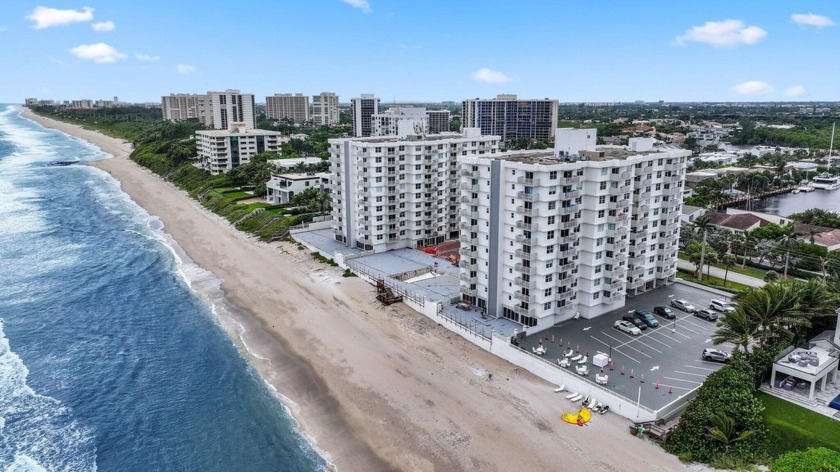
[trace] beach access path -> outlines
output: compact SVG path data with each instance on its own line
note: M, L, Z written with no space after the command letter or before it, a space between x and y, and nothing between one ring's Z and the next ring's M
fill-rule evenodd
M133 200L164 223L166 231L195 263L219 277L235 323L222 322L243 354L274 389L300 423L302 431L339 471L456 471L567 470L640 471L710 470L705 466L683 464L649 441L642 441L628 433L628 421L614 414L596 415L585 428L563 423L560 414L578 409L543 380L489 354L401 304L384 307L374 300L374 288L356 277L342 278L340 270L314 261L309 253L290 243L265 244L243 234L163 179L129 160L130 145L97 132L26 113L26 117L89 141L115 157L93 164L112 175Z

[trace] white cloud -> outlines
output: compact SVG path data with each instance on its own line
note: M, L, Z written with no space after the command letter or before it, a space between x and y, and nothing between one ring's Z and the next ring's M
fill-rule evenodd
M490 83L495 83L499 84L511 82L513 79L510 77L499 71L495 71L488 68L482 68L475 71L472 75L473 79L481 82Z
M181 74L188 74L193 73L196 69L195 67L191 65L179 64L176 67L176 71Z
M744 95L752 95L767 94L773 91L773 87L768 83L761 81L748 81L732 86L731 89L737 93Z
M745 44L754 44L767 36L767 32L762 28L755 26L746 26L741 20L729 20L707 22L700 26L695 26L685 31L683 35L677 36L673 42L677 45L684 45L688 42L694 42L705 43L717 47L732 47Z
M104 22L94 23L90 25L95 31L102 32L106 32L111 31L115 29L115 25L113 21L109 20Z
M805 14L795 14L791 15L791 20L798 24L812 26L819 28L825 27L834 26L835 22L831 19L825 16L811 13Z
M161 58L160 57L156 55L149 55L140 53L136 53L135 56L137 60L141 61L145 61L152 62L157 61Z
M787 96L792 97L799 97L805 94L806 94L806 90L804 86L798 85L799 86L794 86L787 89L784 94Z
M120 52L113 47L105 43L95 43L97 44L80 45L70 49L70 52L74 55L82 59L91 60L98 63L112 63L127 58L126 54Z
M372 13L372 8L367 0L342 0L347 4L353 7L361 10L365 13Z
M33 29L42 29L77 22L86 22L93 20L93 9L89 7L83 7L81 11L69 9L67 10L61 10L42 6L38 6L25 18L35 22Z

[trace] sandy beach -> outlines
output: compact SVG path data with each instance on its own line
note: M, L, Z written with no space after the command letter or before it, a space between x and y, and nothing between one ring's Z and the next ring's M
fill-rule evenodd
M652 443L629 435L628 421L614 414L596 415L585 428L562 423L560 414L574 407L550 384L474 346L401 304L384 308L374 299L374 288L357 278L342 278L340 270L314 261L309 253L292 244L265 244L241 233L169 183L128 159L131 144L80 127L33 115L26 109L23 116L90 142L115 157L93 164L115 177L133 200L164 223L165 229L193 261L222 280L222 288L237 322L245 328L241 339L249 348L243 353L290 408L305 435L340 471L459 471L572 470L641 471L708 470L696 465L684 465Z

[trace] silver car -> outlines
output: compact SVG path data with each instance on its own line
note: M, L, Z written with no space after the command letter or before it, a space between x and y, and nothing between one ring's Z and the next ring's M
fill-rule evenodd
M631 335L641 335L641 330L631 322L623 320L617 320L614 324L615 328L621 331Z
M671 306L675 308L683 311L689 313L693 313L697 310L691 303L686 300L680 299L671 301Z

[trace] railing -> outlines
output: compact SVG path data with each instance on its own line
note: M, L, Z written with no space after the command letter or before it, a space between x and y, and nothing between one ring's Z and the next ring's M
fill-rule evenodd
M526 230L531 230L532 226L532 224L530 223L525 223L522 221L517 221L516 224L516 228L518 228Z

